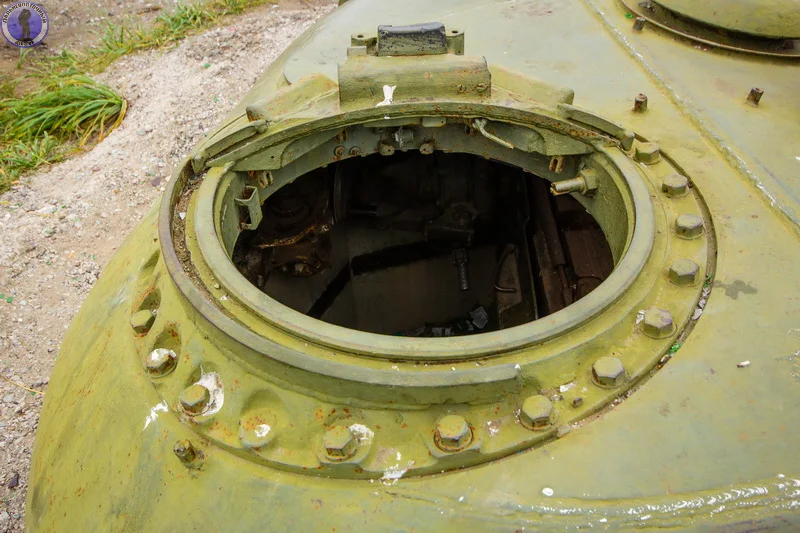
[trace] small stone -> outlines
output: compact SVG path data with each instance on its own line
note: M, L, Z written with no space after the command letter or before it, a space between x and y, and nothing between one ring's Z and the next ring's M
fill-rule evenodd
M11 489L18 487L20 477L18 473L14 473L7 485L8 488Z
M3 401L6 403L12 403L14 402L14 398L13 394L9 394L3 397Z
M6 522L10 520L10 516L8 512L4 511L1 513L0 514L0 523Z

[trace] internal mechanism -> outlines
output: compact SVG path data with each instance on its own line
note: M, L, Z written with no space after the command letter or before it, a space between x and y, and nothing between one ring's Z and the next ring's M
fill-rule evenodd
M579 203L569 195L551 196L549 182L514 167L467 154L398 152L393 155L350 158L311 172L276 191L264 202L259 227L241 234L232 257L238 269L253 285L284 305L324 322L372 333L418 337L456 336L494 331L524 324L560 310L594 290L614 269L612 252L600 227Z

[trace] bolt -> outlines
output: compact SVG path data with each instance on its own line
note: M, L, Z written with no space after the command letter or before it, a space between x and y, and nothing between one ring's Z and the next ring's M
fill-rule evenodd
M346 150L345 147L340 145L335 148L334 153L335 157L340 158L344 155Z
M646 23L646 19L643 17L636 17L633 24L633 31L636 32L641 32L643 29Z
M208 404L210 400L210 391L204 386L197 384L193 384L183 390L180 396L180 401L184 411L188 414L193 415L200 414Z
M381 143L379 150L380 154L384 156L390 156L394 154L395 150L395 148L391 145L385 143Z
M469 270L468 271L469 256L467 250L463 248L458 248L453 251L454 264L457 268L459 283L459 287L461 291L467 291L470 289Z
M327 456L333 460L344 460L353 456L358 448L358 440L348 426L333 426L326 430L323 436L323 445Z
M584 401L582 397L575 397L572 402L572 406L575 408L582 406L583 402Z
M450 414L443 417L436 423L435 440L437 447L445 451L458 451L468 446L472 439L472 432L466 420L462 416Z
M759 105L759 103L764 93L763 89L757 88L752 88L748 94L747 101L755 105Z
M485 92L488 88L487 84L481 83L477 85L476 86L476 90L480 93Z
M696 284L698 280L699 268L698 264L688 259L679 259L672 263L669 270L669 278L672 283L679 286L690 286Z
M643 112L647 110L648 104L648 99L646 95L640 93L635 97L633 111L636 112Z
M551 425L553 416L553 405L550 399L545 396L539 395L533 395L526 398L523 403L520 410L519 415L520 422L525 426L531 429L545 429Z
M580 172L576 177L571 179L552 182L550 190L554 196L577 192L587 196L591 196L597 191L597 182L596 173L589 168Z
M602 357L595 361L592 367L592 374L596 383L601 386L611 388L621 385L625 378L624 366L618 357Z
M700 216L692 214L682 214L677 217L676 222L676 232L678 237L685 239L693 239L699 237L703 232L703 220Z
M419 150L421 154L425 155L429 155L433 153L434 151L434 143L429 141L421 144Z
M663 179L662 184L662 192L668 197L674 198L681 197L687 194L688 190L688 180L686 177L679 174L670 174Z
M350 152L349 152L351 156L358 156L361 154L361 150L360 147L356 146L353 146L350 150Z
M462 84L458 84L456 88L458 93L463 93L465 90L465 86Z
M174 351L162 348L159 348L152 351L146 358L146 367L149 373L154 377L162 377L172 372L176 366L177 360L177 356Z
M674 325L673 318L670 312L662 309L654 308L650 308L645 311L643 319L641 323L641 329L644 334L651 338L658 339L669 337L674 331Z
M659 147L656 143L648 142L639 144L636 148L635 157L636 161L649 165L657 163L660 159L660 151Z
M133 314L131 318L130 323L136 334L140 334L140 335L148 333L152 326L155 320L155 316L152 311L148 309L144 309Z
M188 467L199 468L204 454L195 448L190 441L184 439L177 441L172 450L182 463Z

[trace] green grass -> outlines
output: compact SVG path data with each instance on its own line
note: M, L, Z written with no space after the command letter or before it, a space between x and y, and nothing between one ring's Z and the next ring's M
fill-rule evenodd
M161 47L180 41L193 32L210 27L225 16L241 13L250 8L272 2L272 0L214 0L200 4L179 4L174 10L157 17L153 25L146 29L139 25L124 24L120 25L109 23L105 27L98 46L86 52L80 59L81 64L88 70L95 71L102 70L120 56L134 52Z
M6 75L0 75L0 193L4 192L26 172L60 160L94 140L100 140L118 125L125 116L126 100L113 90L89 77L85 72L100 72L118 58L130 53L167 46L182 40L193 32L212 26L225 16L241 13L250 8L269 3L274 0L212 0L195 4L179 4L171 11L160 14L149 28L129 23L119 25L107 24L100 36L98 45L76 53L64 51L54 55L33 57L28 49L20 52L17 68L27 70L23 83ZM23 96L15 95L19 85L32 86Z

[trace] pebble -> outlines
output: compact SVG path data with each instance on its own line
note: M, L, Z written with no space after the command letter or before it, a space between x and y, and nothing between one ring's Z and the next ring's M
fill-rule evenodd
M9 394L3 397L3 401L6 403L10 403L14 402L14 396L13 394Z
M10 516L8 512L4 511L1 513L0 514L0 523L9 521L10 520Z
M11 489L18 487L20 477L18 473L14 473L14 474L9 481L7 485L8 488Z

